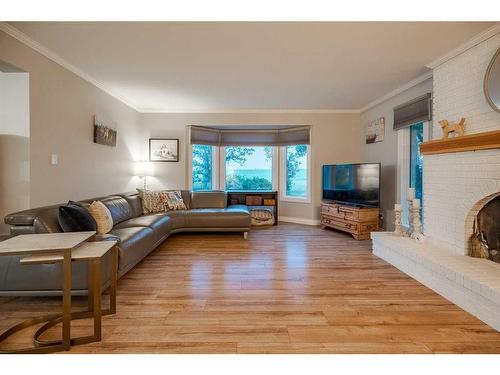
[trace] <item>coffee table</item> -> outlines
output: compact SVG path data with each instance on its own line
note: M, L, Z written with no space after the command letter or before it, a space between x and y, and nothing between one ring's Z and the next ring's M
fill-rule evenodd
M57 233L20 235L0 243L0 256L18 255L25 256L21 261L26 264L63 262L63 294L62 313L45 315L27 320L10 328L0 335L0 343L18 331L35 324L46 323L34 335L34 347L11 350L0 350L0 353L47 353L70 349L71 345L96 341L101 339L101 319L100 262L105 253L113 249L111 280L110 308L104 311L105 315L116 312L116 282L117 258L116 241L91 242L83 243L96 233L91 231L85 232ZM88 311L71 313L71 261L91 261L89 284L89 302ZM75 339L71 339L71 319L80 319L94 316L94 335ZM38 338L47 329L62 322L62 339L54 341L43 341Z

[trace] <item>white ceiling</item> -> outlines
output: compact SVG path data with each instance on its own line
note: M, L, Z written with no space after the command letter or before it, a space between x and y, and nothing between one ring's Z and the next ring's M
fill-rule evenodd
M420 76L428 70L426 65L494 24L485 22L433 22L429 23L407 22L388 23L384 22L310 22L306 23L276 22L268 23L246 22L139 22L98 23L92 22L14 22L10 24L94 79L142 111L188 111L272 110L357 109Z

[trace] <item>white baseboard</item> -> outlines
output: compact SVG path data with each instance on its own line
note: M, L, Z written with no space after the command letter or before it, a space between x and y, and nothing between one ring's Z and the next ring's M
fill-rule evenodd
M309 219L299 218L293 217L279 216L278 221L285 222L300 224L307 225L316 226L320 224L320 220Z

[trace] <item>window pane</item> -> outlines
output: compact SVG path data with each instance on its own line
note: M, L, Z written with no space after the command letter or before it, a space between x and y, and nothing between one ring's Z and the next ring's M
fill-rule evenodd
M233 146L229 147L225 147L225 158L226 190L272 190L273 186L273 158L272 147L240 147Z
M207 190L213 190L212 179L212 154L213 156L212 147L214 146L204 145L192 145L192 182L194 191Z
M307 180L308 182L307 173L307 145L286 146L286 195L294 197L307 197Z
M423 188L422 183L423 161L423 157L420 152L419 146L423 141L423 123L419 123L411 126L410 131L411 136L410 143L410 187L415 187L415 192L416 198L419 198L422 202L422 193Z

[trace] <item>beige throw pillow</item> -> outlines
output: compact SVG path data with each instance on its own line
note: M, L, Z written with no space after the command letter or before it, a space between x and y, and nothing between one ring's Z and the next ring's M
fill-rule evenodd
M164 212L168 210L167 199L167 193L164 191L153 191L142 189L137 189L140 198L142 202L143 214L148 214L155 213Z
M100 201L95 201L89 206L88 210L91 215L94 219L96 223L97 231L98 234L105 234L109 232L113 227L113 220L110 212L108 208Z

